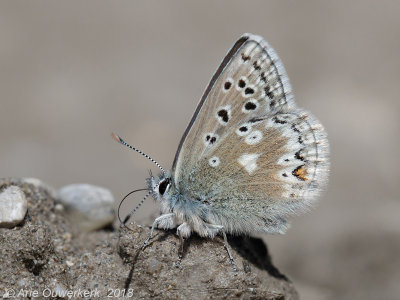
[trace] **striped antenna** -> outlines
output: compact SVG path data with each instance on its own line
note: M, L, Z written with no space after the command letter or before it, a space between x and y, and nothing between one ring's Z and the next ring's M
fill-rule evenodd
M116 140L119 143L133 150L147 158L155 164L161 169L164 174L165 172L165 170L154 160L146 154L141 151L142 150L136 149L137 148L131 146L125 142L122 138L117 135L113 133L111 135L115 141Z

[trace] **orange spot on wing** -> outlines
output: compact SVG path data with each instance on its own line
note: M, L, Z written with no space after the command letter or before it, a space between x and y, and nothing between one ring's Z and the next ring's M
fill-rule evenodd
M295 176L296 176L302 180L307 180L306 175L307 175L307 171L306 170L303 166L299 168L295 171Z

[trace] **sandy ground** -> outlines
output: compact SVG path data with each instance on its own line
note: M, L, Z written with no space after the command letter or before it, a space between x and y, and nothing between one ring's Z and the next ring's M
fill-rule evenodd
M275 264L293 280L303 299L395 299L400 293L399 235L400 231L399 166L400 126L398 92L400 73L400 22L398 1L298 1L200 1L189 4L184 1L39 1L0 1L0 176L37 177L57 188L70 183L85 182L110 188L118 199L134 188L142 187L152 163L114 143L109 134L114 130L128 141L147 152L166 168L170 167L180 138L205 87L226 51L243 32L257 33L266 38L283 60L295 92L297 103L313 112L327 128L330 142L332 167L329 188L314 211L294 219L292 228L286 236L266 237ZM137 216L139 221L146 221L157 209L149 201Z

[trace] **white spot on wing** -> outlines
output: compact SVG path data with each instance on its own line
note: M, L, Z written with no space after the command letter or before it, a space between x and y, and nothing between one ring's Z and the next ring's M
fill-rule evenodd
M254 130L245 138L245 142L249 145L253 145L256 144L261 141L262 137L263 137L262 132L258 130Z
M256 163L259 156L259 154L244 154L238 159L238 163L244 167L246 171L250 174L256 170L257 168L257 163Z
M209 159L209 165L212 167L217 167L220 163L220 159L217 157L215 156Z

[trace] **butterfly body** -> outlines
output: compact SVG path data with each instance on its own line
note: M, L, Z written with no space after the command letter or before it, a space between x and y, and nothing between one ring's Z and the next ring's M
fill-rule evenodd
M160 203L162 215L155 220L153 227L170 228L178 224L178 234L182 237L188 237L193 231L204 237L213 237L220 232L224 233L255 235L262 233L284 233L288 227L287 217L302 212L311 206L320 192L326 184L329 171L328 144L325 130L318 120L307 111L296 106L287 75L282 63L274 50L261 37L245 33L232 47L213 76L182 138L176 154L171 172L163 172L156 178L148 178L148 187L156 201Z
M286 220L277 216L274 217L268 216L267 208L263 207L257 208L261 205L255 201L252 206L249 200L245 207L237 203L227 208L224 207L223 202L229 202L229 199L220 200L216 205L212 198L197 199L189 196L177 190L173 182L170 182L170 186L164 194L160 194L156 189L160 184L170 177L165 177L161 173L159 179L149 178L150 188L157 191L152 194L160 204L162 214L171 216L156 224L161 228L168 229L172 228L177 224L184 224L187 230L183 237L189 237L192 231L203 237L213 238L222 228L226 233L235 234L241 234L254 235L258 233L282 233L286 230L287 224Z

